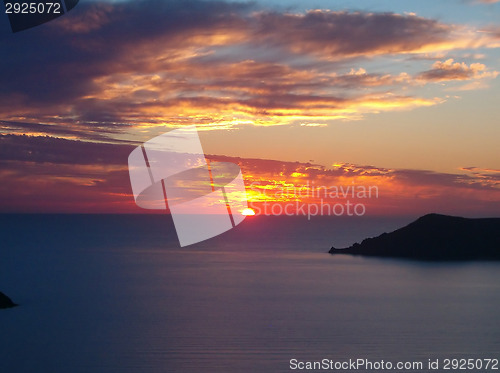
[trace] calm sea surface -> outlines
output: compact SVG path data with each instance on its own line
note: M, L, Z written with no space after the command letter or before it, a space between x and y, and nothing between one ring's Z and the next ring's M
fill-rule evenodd
M450 358L500 358L500 263L432 263L328 255L329 246L343 247L367 237L390 231L408 223L413 219L358 219L283 217L252 217L226 234L193 246L180 249L168 216L2 215L0 219L0 289L22 306L0 312L0 373L217 372L290 372L290 360L311 361L330 359L337 361L361 358L373 361L423 361Z

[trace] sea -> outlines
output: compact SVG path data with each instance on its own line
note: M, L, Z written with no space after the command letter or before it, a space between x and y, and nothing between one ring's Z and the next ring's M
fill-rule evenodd
M417 217L320 217L252 216L230 231L201 243L181 248L169 215L50 215L0 214L0 289L20 306L0 311L0 373L162 373L166 372L265 373L300 371L374 371L378 370L459 372L461 363L471 364L468 371L498 371L500 355L500 262L428 262L327 254L331 246L341 248L408 224Z

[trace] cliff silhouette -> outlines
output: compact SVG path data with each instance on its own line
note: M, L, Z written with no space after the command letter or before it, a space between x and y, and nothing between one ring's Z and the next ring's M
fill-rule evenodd
M390 257L426 260L500 260L500 218L484 218L474 219L434 214L427 214L406 226L390 233L384 233L378 237L368 238L345 249L339 249L332 247L328 253L332 254L347 254L380 257Z

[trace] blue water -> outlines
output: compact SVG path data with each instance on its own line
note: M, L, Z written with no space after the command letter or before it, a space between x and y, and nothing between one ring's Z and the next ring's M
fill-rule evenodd
M326 358L340 361L359 358L390 361L423 361L448 358L500 358L500 264L479 262L465 263L425 263L399 260L333 256L326 253L331 246L343 247L361 239L400 227L412 219L365 218L357 219L318 217L310 221L302 217L253 217L224 235L187 248L179 248L168 216L58 215L52 216L4 215L0 217L2 240L0 254L0 289L22 306L0 312L0 372L60 373L77 372L290 372L289 359L308 361Z

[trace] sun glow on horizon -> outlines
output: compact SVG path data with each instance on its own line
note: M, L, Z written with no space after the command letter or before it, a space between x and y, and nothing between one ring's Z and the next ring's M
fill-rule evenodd
M245 216L253 216L255 215L255 211L253 209L249 208L244 208L246 209L242 210L241 214Z

